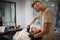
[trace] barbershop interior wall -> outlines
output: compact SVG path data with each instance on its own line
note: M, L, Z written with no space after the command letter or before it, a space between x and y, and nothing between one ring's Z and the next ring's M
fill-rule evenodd
M33 7L32 9L31 5L33 1L31 0L26 0L25 3L26 3L25 6L25 13L26 13L25 17L26 21L25 20L26 26L27 26L29 22L30 22L33 17Z
M27 26L29 22L33 17L33 11L31 7L31 4L32 0L5 0L8 1L16 2L16 18L17 26L20 25L22 29L23 28L27 28Z

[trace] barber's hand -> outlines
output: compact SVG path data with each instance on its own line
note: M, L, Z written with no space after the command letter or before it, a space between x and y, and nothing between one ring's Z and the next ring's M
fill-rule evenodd
M28 36L33 39L34 39L34 35L33 34L29 34Z
M34 38L38 38L38 36L36 35L34 35Z
M39 31L36 35L35 33L34 38L37 38L41 36L38 34L39 33L42 31L40 29Z
M27 30L28 33L30 29L30 25L28 25Z

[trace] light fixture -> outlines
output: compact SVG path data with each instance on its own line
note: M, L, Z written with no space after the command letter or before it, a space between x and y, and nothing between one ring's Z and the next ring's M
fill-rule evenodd
M53 7L56 5L52 4L50 5Z
M44 0L47 1L49 0Z

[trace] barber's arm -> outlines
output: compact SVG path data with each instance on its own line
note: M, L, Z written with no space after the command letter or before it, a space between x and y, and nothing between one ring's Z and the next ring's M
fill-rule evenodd
M28 33L30 29L30 27L35 21L38 17L39 16L37 16L33 18L28 25L27 30Z
M34 23L37 18L38 20L38 16L35 17L30 21L28 25L30 25L30 26Z
M39 33L34 35L34 38L42 37L50 32L51 24L51 22L47 22L45 23L44 24L44 30L40 32Z

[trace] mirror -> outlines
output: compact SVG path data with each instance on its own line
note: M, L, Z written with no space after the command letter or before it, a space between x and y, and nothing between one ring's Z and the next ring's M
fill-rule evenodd
M10 28L16 29L15 25L16 27L16 3L14 2L4 1L0 1L0 27L3 26L6 28L7 31L7 29L10 30Z

